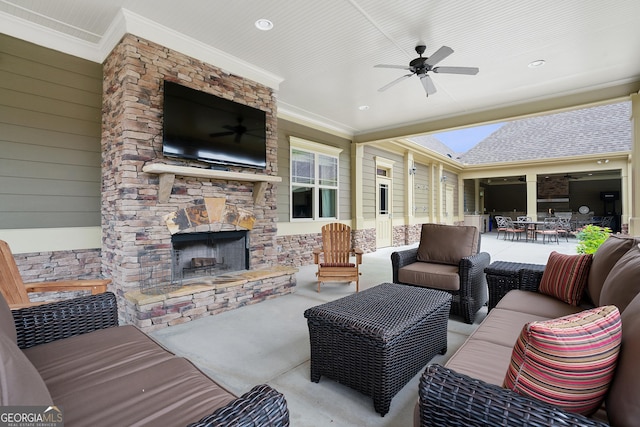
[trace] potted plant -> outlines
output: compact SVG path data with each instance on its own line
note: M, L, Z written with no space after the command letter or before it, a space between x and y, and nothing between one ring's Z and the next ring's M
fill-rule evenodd
M612 231L610 228L593 225L587 225L576 234L579 241L577 248L577 252L580 254L594 254L598 248L610 235Z

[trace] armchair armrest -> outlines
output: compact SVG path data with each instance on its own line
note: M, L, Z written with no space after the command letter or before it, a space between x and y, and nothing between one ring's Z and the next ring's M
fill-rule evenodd
M86 290L90 291L93 295L106 292L107 290L107 285L111 283L111 279L87 279L85 280L71 280L55 281L31 283L26 283L25 287L28 293L37 292L67 291Z
M595 426L604 427L608 424L566 411L528 397L522 396L507 389L478 380L438 365L429 365L421 377L419 387L419 413L421 426L525 426L559 426L584 427Z
M80 297L67 300L12 310L14 320L16 328L18 346L23 349L37 345L118 325L118 313L115 295L109 291L101 294Z
M393 283L399 283L398 278L398 273L399 269L405 266L413 263L417 261L417 256L418 248L413 248L402 251L396 251L391 254L391 258L393 278Z
M227 427L235 426L258 427L284 427L289 426L289 413L285 399L283 395L268 385L264 384L256 386L250 391L195 423L190 424L186 427Z

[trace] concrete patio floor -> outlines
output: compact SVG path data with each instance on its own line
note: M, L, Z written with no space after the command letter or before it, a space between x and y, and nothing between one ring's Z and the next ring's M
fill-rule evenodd
M287 399L292 427L345 426L412 426L420 372L394 397L388 414L382 417L374 411L372 399L323 376L318 384L309 380L309 345L308 330L303 313L307 308L351 294L355 291L355 284L330 283L323 286L320 293L316 293L315 265L299 267L295 293L158 331L151 334L158 341L177 354L188 358L210 376L238 396L257 384L267 383L283 393ZM577 242L575 238L554 243L528 242L497 239L495 233L482 234L482 250L490 253L492 261L510 261L545 264L551 251L575 255ZM391 280L390 253L407 247L383 248L364 256L360 286L365 289ZM470 325L451 317L448 326L448 353L442 356L437 356L429 363L444 363L458 348L486 315L486 306L477 316L475 324Z

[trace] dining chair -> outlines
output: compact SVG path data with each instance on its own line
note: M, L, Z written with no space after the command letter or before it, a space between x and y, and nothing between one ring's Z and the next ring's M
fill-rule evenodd
M507 227L507 223L506 222L505 217L496 215L494 217L496 221L497 238L499 238L500 232L502 232L506 234Z
M504 217L506 228L505 241L509 234L513 234L511 239L512 241L516 239L519 240L521 235L526 232L526 229L521 227L517 227L514 223L512 219L509 217Z
M543 244L547 241L545 240L551 241L555 238L556 243L559 244L558 234L558 222L556 218L546 218L540 228L536 230L536 234L542 234L542 240Z

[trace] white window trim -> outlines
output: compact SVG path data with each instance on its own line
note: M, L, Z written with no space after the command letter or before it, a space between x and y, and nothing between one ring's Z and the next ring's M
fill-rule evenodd
M339 176L340 158L339 156L343 149L326 145L292 136L289 137L290 147L290 163L289 182L290 186L289 193L290 198L293 192L293 186L307 186L306 184L298 184L293 182L291 178L291 170L293 169L291 163L293 157L292 152L295 149L301 150L313 153L315 156L314 168L315 166L314 181L314 185L307 185L314 189L314 202L312 218L294 218L292 210L293 200L290 199L289 214L290 222L313 222L337 220L337 217L319 217L319 205L317 202L320 188L336 188L336 214L339 214L339 197L340 181ZM337 165L338 169L336 179L336 187L317 184L319 163L317 157L318 153L337 158Z

